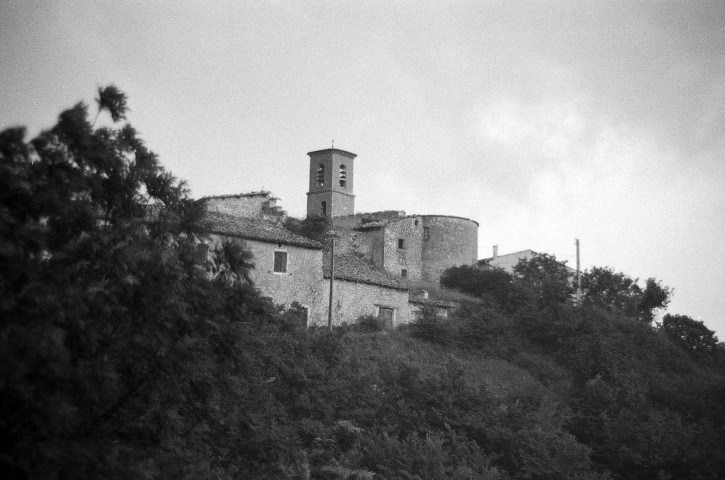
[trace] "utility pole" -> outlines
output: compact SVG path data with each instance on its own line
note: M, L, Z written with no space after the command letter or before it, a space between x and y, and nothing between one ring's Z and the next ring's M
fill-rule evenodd
M580 260L580 248L579 239L575 239L576 251L576 283L577 281L576 300L578 306L581 302L581 283Z
M335 266L335 237L331 235L331 244L330 267L330 276L329 297L328 320L328 326L331 331L332 329L332 322L333 300L334 288Z

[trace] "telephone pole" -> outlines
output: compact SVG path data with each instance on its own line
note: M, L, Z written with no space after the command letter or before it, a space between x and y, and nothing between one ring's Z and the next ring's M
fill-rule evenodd
M575 239L576 251L576 280L577 284L576 297L576 302L578 306L581 302L581 282L580 259L580 246L579 239Z
M335 237L331 235L331 244L330 267L330 274L329 297L328 320L328 326L331 331L332 329L332 322L333 300L334 288L335 266Z

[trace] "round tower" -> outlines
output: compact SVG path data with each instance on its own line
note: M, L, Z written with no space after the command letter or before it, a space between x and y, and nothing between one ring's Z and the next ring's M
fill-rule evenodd
M354 214L354 196L353 192L354 170L354 161L356 154L333 148L307 153L310 158L309 183L309 190L307 194L307 216L323 216L329 218Z
M423 234L421 264L421 273L424 280L438 282L443 271L450 267L464 265L473 265L478 259L477 249L478 243L478 222L461 217L437 215L422 215Z

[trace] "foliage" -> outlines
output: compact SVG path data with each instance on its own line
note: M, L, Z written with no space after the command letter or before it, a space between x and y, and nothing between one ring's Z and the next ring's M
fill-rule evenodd
M607 267L593 267L592 269L583 273L581 277L581 282L583 294L582 301L584 305L602 308L612 311L619 311L630 316L636 315L638 307L642 297L642 290L637 284L637 280Z
M0 464L22 470L32 478L121 478L159 475L160 471L220 472L227 468L214 464L230 435L225 425L234 409L251 404L232 400L243 395L258 371L244 346L249 344L250 323L272 318L273 311L248 285L236 287L208 280L196 257L196 237L202 233L197 206L186 197L184 185L166 172L128 124L115 129L93 129L87 120L87 107L81 103L60 114L57 125L26 144L21 127L0 133L0 267L0 379L0 446ZM125 95L103 88L98 107L108 109L115 120L125 116ZM243 275L243 264L231 266ZM245 372L232 378L230 372ZM257 402L253 393L247 400Z
M659 330L649 325L654 310L667 304L671 290L650 278L643 291L631 277L603 268L594 268L586 278L586 295L582 306L570 305L563 270L547 261L549 269L521 262L515 282L528 282L537 305L544 308L532 309L521 304L511 313L493 303L483 307L471 306L459 310L449 330L456 333L443 344L515 362L556 391L556 397L568 407L564 429L590 450L595 471L608 470L618 478L719 478L725 471L725 463L715 451L725 448L725 409L721 405L725 395L725 374L715 352L722 350L712 332L688 317L666 315ZM479 274L470 268L470 277L465 279L466 272L459 269L456 285L464 289L480 280Z
M288 217L285 223L285 228L297 234L320 242L324 242L325 236L329 231L331 227L330 219L326 217L311 215L301 220L293 217Z
M362 332L366 332L370 333L375 332L379 332L385 330L385 322L381 320L381 319L374 315L365 315L358 318L355 324L357 330Z
M666 307L672 292L668 287L662 286L660 282L652 278L647 279L644 290L637 284L637 280L607 267L594 267L589 271L585 272L582 276L583 302L584 306L591 306L605 309L611 311L618 311L628 316L635 317L649 324L653 319L655 310Z
M504 270L496 268L483 269L471 266L463 265L445 270L441 276L440 282L442 286L453 289L482 298L488 304L511 312L532 300L529 290L522 288L517 284L513 282L513 276Z
M714 479L725 477L725 375L720 362L700 361L718 340L701 323L684 316L665 316L660 329L636 320L653 305L664 304L669 291L654 281L643 308L632 309L627 299L633 284L614 272L585 306L572 306L561 265L551 257L522 263L514 277L462 267L446 272L447 283L484 299L445 319L426 309L416 324L381 334L369 334L378 327L370 316L352 328L302 328L302 307L277 308L260 297L246 277L252 260L241 244L222 243L212 268L199 257L198 241L204 234L203 220L180 183L164 171L130 126L94 129L88 122L84 104L61 114L57 125L27 144L22 127L0 132L0 473L26 478L259 478L580 479L584 480L693 478ZM108 104L125 115L125 104Z
M657 309L665 308L669 303L672 290L668 287L662 285L661 282L653 278L647 278L646 285L642 299L638 307L639 314L641 320L647 323L651 323L654 318L654 311Z
M249 274L254 267L253 256L246 246L243 241L236 239L225 239L214 249L212 259L212 265L207 270L211 275L213 279L217 279L227 284L231 285L242 282L248 285L252 285L252 281Z
M676 315L666 314L663 318L660 328L673 342L687 352L699 357L704 356L713 355L721 351L714 331L708 329L702 321L695 320L685 315Z
M277 322L281 331L285 332L294 331L298 331L307 328L307 320L308 313L307 309L297 302L295 301L288 307L290 308L279 307L280 313L279 318Z
M107 109L114 123L127 118L126 117L127 107L127 98L126 94L122 92L114 85L109 85L109 86L98 89L99 96L96 99L99 113Z
M538 254L529 259L521 259L513 269L515 282L531 290L537 299L539 308L549 307L569 302L574 292L571 270L563 263L558 261L555 256L547 254Z
M423 307L411 327L411 335L416 338L444 345L450 344L455 337L454 326L450 321L440 315L435 308L427 307Z

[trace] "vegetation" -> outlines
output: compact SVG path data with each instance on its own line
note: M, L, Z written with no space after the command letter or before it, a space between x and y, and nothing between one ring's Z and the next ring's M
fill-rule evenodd
M317 216L310 216L303 219L299 219L292 217L287 217L285 224L285 228L300 235L320 242L324 244L328 233L331 227L331 223L327 217Z
M636 317L648 323L653 320L655 310L666 307L672 292L668 287L662 286L660 282L652 278L647 279L645 289L640 288L635 279L606 267L595 267L582 275L583 301L584 305L597 307L611 311L620 312L627 316Z
M129 125L96 129L87 121L87 106L80 104L60 115L57 125L27 143L21 127L0 132L0 468L4 478L44 478L535 479L716 479L725 477L725 360L723 347L704 325L685 316L665 315L660 326L641 320L663 300L639 295L626 277L608 270L580 307L572 304L570 288L553 256L520 264L513 274L460 267L445 272L443 283L482 300L466 304L449 320L426 310L417 324L385 332L375 318L361 318L358 325L334 330L302 328L300 308L279 309L260 297L248 280L251 259L238 244L218 248L211 270L197 252L197 239L205 234L202 218L178 181L165 171ZM100 90L98 103L116 121L125 120L126 98L118 89Z

